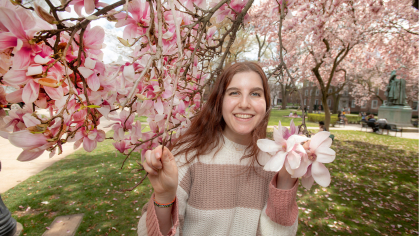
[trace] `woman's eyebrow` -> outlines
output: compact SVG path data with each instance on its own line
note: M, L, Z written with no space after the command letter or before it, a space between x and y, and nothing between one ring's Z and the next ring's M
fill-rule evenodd
M264 91L263 88L257 87L255 87L249 90L253 92L254 91ZM230 87L225 91L227 92L231 90L241 90L239 88L235 87Z
M259 87L255 87L250 90L252 91L264 91L264 89Z

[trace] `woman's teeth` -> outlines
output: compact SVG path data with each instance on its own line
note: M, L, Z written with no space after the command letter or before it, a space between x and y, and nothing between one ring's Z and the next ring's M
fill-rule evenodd
M246 114L235 114L234 116L238 118L249 119L247 118L252 118L253 116L254 115Z

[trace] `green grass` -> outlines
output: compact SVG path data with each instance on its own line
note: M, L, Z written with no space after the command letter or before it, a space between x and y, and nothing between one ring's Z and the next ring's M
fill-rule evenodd
M297 114L301 116L303 112L290 109L284 110L272 109L271 112L269 121L268 125L270 126L274 125L278 125L279 120L281 120L281 124L284 126L289 126L292 119L296 125L300 125L302 122L302 118L291 118L285 117L283 116L288 116L290 112L297 112ZM310 122L308 122L307 116L306 118L306 123L307 127L318 127L318 123Z
M141 122L147 122L147 117L145 116L136 116L134 120L135 121L139 120Z
M89 154L83 150L79 150L34 176L28 179L2 195L3 199L16 220L24 225L23 235L41 235L57 216L84 213L84 216L76 235L137 235L134 230L137 226L142 207L149 199L151 191L148 179L134 191L124 193L118 190L133 187L144 173L135 172L137 165L135 161L141 157L138 153L125 163L124 169L120 169L124 156L115 150L110 139L98 144L98 148ZM42 204L43 201L48 201L48 204ZM113 135L111 131L107 136Z
M383 135L354 131L333 131L335 138L332 147L338 153L335 162L326 165L332 176L331 186L324 188L316 184L309 191L300 186L297 197L299 209L299 224L298 235L412 235L418 228L418 159L418 141ZM109 140L98 144L98 148L91 153L80 150L60 161L36 175L28 179L2 195L3 199L15 218L24 225L24 235L41 235L52 222L56 216L83 213L84 217L76 235L137 235L131 228L136 228L142 207L149 199L151 192L148 180L134 192L121 193L118 189L132 187L139 178L139 173L133 171L137 167L135 160L140 158L138 154L128 161L121 171L120 167L124 157L116 152ZM41 204L47 200L49 204Z

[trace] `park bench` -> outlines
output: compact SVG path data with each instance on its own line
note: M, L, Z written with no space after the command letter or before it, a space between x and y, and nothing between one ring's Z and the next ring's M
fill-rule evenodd
M340 128L342 124L344 128L345 127L345 123L344 120L341 119L337 121L336 124L337 126L338 124Z
M364 131L367 131L369 126L368 126L367 122L363 121L361 121L361 130L362 132L365 127L366 130Z
M395 132L395 136L397 136L397 132L400 132L401 136L399 137L403 137L402 136L403 127L397 127L397 125L395 124L387 124L390 125L390 131L391 131Z

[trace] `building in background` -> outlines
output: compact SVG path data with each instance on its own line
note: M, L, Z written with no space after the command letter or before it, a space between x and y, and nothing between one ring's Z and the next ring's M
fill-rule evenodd
M371 113L378 114L378 109L382 104L386 97L383 90L375 89L375 95L358 105L355 98L351 96L351 86L347 86L338 94L334 95L330 95L327 100L327 104L331 112L335 114L345 108L349 108L351 113L357 114L361 112ZM319 89L310 82L305 82L302 88L300 88L303 94L303 105L308 108L308 110L312 110L312 109L317 111L320 105L322 110L324 105L321 98L322 94L320 89ZM280 105L282 100L282 95L280 90L273 91L271 90L272 105ZM300 97L298 92L294 92L287 96L287 104L300 104ZM418 117L418 108L419 106L418 101L412 101L408 103L413 108L413 117ZM331 87L328 92L332 92L337 88ZM310 109L310 105L314 107Z

